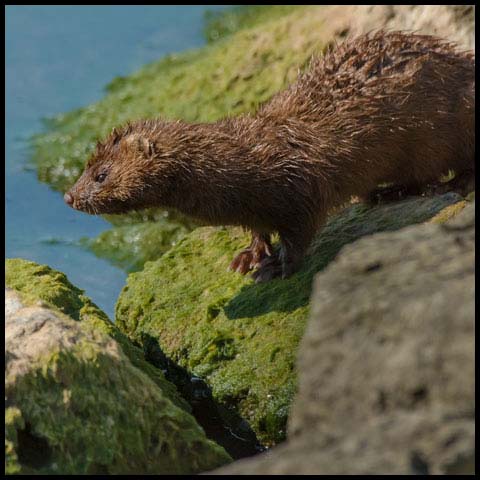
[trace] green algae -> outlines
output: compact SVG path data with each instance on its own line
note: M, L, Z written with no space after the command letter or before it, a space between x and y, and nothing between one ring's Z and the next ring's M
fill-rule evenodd
M35 474L181 474L196 473L222 465L232 460L223 449L205 437L204 433L189 414L172 403L158 386L144 372L133 366L109 336L82 322L75 322L61 314L57 320L75 341L69 348L54 349L30 361L27 372L11 372L6 381L6 395L9 405L6 409L6 473Z
M22 469L18 459L18 455L17 451L18 445L18 436L17 431L25 429L25 423L19 408L10 406L5 409L5 474L16 474L20 473Z
M210 385L216 401L235 410L248 421L263 444L272 445L284 439L289 408L296 389L295 357L309 312L309 301L313 276L330 262L343 246L363 236L380 231L392 231L414 223L425 222L447 206L458 202L462 198L454 193L430 198L411 198L400 202L372 207L360 204L353 205L333 217L314 241L300 271L287 280L274 280L265 284L254 284L250 278L226 271L232 257L248 243L248 236L239 229L216 228L210 227L196 229L158 260L146 264L144 270L130 275L116 305L116 325L140 344L144 335L157 339L162 350L175 362L204 379Z
M207 11L205 14L204 36L209 43L224 39L233 34L243 29L250 28L260 24L273 21L279 17L286 15L299 8L298 6L288 5L239 5L227 10L217 11Z
M45 305L110 336L118 342L134 366L145 372L169 397L175 404L187 411L191 410L189 405L181 398L176 389L171 383L166 381L162 372L144 360L142 350L132 344L128 338L110 321L105 313L101 310L85 295L83 291L70 283L66 275L47 266L22 259L5 259L5 283L7 287L17 290L21 295L23 300L30 304L37 304L39 300Z
M165 221L137 223L130 225L123 225L103 232L94 239L84 238L80 242L99 257L108 259L113 264L128 272L141 270L146 261L156 259L173 246L190 230L184 226L173 222Z

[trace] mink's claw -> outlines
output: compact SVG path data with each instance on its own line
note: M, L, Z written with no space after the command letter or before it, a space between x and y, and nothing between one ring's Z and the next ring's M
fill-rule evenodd
M235 271L244 275L250 271L261 266L262 262L271 258L272 254L271 246L265 242L260 242L252 242L251 246L243 250L238 254L235 257L230 264L229 269Z
M244 275L254 268L253 263L253 252L248 248L239 253L235 257L230 264L229 269L235 271Z

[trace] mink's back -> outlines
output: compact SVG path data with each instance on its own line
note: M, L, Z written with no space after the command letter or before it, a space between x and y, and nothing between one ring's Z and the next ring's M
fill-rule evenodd
M337 114L344 110L351 112L360 107L368 107L373 111L376 107L378 115L397 100L407 101L412 94L412 89L419 88L430 95L455 94L453 87L465 86L474 81L474 53L458 51L454 44L433 36L380 31L373 35L366 35L349 40L328 50L325 55L312 57L309 67L292 86L274 96L258 113L264 116L293 116L308 122L314 122L334 112ZM445 90L438 91L438 82L449 87ZM428 84L437 88L437 92L425 90Z
M292 162L303 168L306 175L316 179L314 190L322 191L322 198L330 193L332 203L344 201L351 195L365 195L381 182L389 182L416 185L436 180L451 169L458 171L473 167L474 149L474 55L470 52L459 52L452 43L430 36L381 31L373 35L366 35L346 42L330 50L322 57L313 58L308 69L292 86L276 95L257 112L257 121L261 124L259 138L290 148Z

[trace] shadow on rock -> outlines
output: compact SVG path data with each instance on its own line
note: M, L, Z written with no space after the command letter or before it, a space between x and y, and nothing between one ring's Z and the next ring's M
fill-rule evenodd
M221 405L213 399L211 390L203 380L190 373L184 368L175 363L165 355L160 346L157 339L143 332L142 340L145 359L156 367L161 369L168 380L176 385L182 395L192 407L192 414L205 431L207 437L221 445L234 459L238 459L254 455L265 450L246 420L242 419L239 415Z
M313 277L330 263L344 246L362 237L385 231L394 231L409 225L427 221L448 205L458 202L463 198L458 194L451 192L440 196L426 197L412 197L401 201L379 205L372 207L362 204L356 204L347 208L332 218L314 240L299 272L285 280L278 279L264 284L247 284L225 305L224 310L227 317L232 320L240 318L261 316L271 312L291 312L308 304L310 299Z

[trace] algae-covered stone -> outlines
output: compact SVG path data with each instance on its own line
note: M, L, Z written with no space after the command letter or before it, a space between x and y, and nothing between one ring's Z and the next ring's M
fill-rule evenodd
M227 37L240 30L273 21L280 17L290 13L300 6L290 5L238 5L225 10L215 11L207 10L205 13L205 19L204 36L208 42L214 42Z
M119 226L108 230L93 239L84 238L81 243L86 246L99 257L106 258L112 263L129 272L142 269L145 262L149 260L154 260L160 257L166 251L178 242L190 229L176 222L166 221L158 221L154 222L145 222Z
M410 224L426 221L444 208L461 200L459 195L451 193L442 196L427 198L412 198L401 202L373 207L358 204L351 206L333 218L315 240L301 270L287 280L277 280L264 284L254 284L252 280L226 270L233 255L248 243L247 235L239 229L213 228L200 228L191 233L157 261L147 263L143 271L130 275L117 303L116 312L116 324L133 339L140 343L146 338L156 338L165 354L194 374L204 378L211 387L215 399L224 405L232 407L249 422L260 440L266 444L274 444L284 439L289 407L295 392L296 377L295 370L296 351L308 316L310 291L313 276L330 262L342 246L360 237L379 231L395 230Z
M75 320L79 320L107 334L117 341L134 366L144 371L165 393L176 404L187 411L191 411L189 405L182 399L173 385L165 380L163 373L144 360L143 352L132 344L124 334L110 321L105 313L101 310L85 295L83 291L71 284L64 273L55 270L46 265L42 265L23 259L5 259L5 282L6 286L21 292L25 300L36 304L39 300L48 307L57 309Z
M38 474L120 474L136 473L177 474L194 473L227 463L230 459L222 447L209 440L191 415L176 406L151 378L133 365L115 340L89 322L76 321L56 309L29 305L30 296L20 297L18 292L9 289L6 293L5 354L6 444L5 473Z

